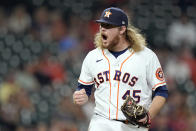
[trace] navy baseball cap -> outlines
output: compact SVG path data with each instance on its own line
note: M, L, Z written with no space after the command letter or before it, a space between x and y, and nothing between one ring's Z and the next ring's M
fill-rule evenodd
M103 11L99 20L96 20L97 23L105 23L118 26L128 26L128 18L124 11L122 9L114 7L109 7L111 8L108 8Z

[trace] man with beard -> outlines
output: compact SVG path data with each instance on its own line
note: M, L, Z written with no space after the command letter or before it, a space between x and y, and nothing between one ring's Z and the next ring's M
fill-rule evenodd
M89 126L89 131L128 131L126 130L135 131L147 131L149 128L142 127L138 128L138 126L128 123L127 124L126 117L122 114L121 107L128 94L140 105L144 107L148 110L148 115L137 121L144 123L150 123L150 119L154 118L164 105L167 97L168 97L168 91L161 66L157 57L154 52L147 48L145 38L139 33L137 29L128 23L128 18L124 11L118 8L112 7L104 10L100 18L96 22L100 24L100 30L95 37L95 44L97 48L89 52L83 62L80 76L78 82L78 88L73 95L74 104L83 105L88 101L88 98L91 94L92 87L96 87L94 94L96 107L95 105L94 113Z

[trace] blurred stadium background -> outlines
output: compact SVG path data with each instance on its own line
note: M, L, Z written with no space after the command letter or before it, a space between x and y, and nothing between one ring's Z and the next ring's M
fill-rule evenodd
M163 68L168 85L169 91L169 97L166 106L154 120L150 131L196 131L196 2L193 0L1 0L0 3L0 131L87 131L89 121L94 107L93 98L85 106L81 107L74 105L72 101L72 93L76 88L82 62L87 52L94 49L93 40L94 35L100 27L93 21L98 18L103 9L112 6L116 6L125 10L130 16L133 25L140 29L147 39L149 47L155 51L159 58Z

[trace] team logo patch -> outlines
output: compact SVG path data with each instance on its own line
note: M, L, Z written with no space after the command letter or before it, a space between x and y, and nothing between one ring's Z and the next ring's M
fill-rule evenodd
M161 68L158 68L156 71L156 78L161 81L165 80L164 79L164 75L163 72Z
M109 19L109 17L112 13L111 14L110 10L106 11L105 10L105 14L104 17L108 17Z

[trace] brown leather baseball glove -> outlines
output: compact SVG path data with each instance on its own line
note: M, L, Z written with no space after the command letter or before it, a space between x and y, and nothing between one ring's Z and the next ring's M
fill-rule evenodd
M151 124L151 122L149 114L147 110L142 106L137 104L134 99L130 96L127 96L125 101L123 105L122 104L121 109L126 118L129 124L130 123L134 125L138 125L139 128L140 126L143 127L149 128ZM144 122L140 122L138 121L144 118L146 117L146 121Z

